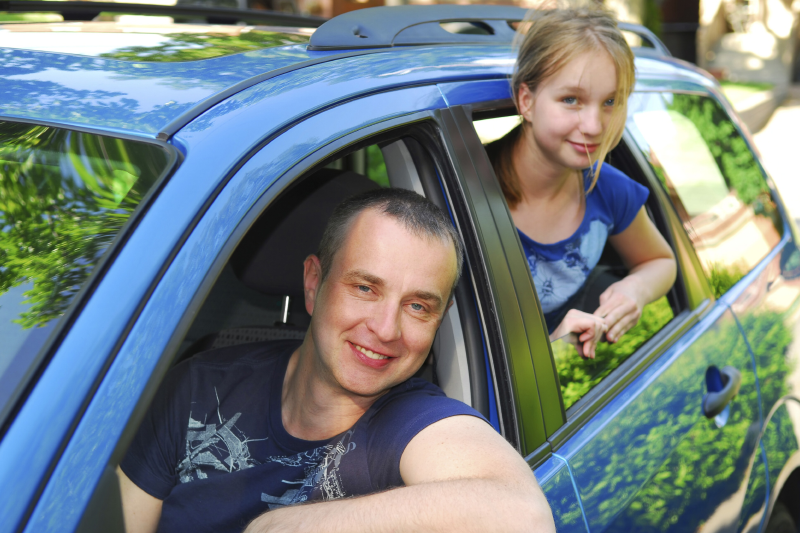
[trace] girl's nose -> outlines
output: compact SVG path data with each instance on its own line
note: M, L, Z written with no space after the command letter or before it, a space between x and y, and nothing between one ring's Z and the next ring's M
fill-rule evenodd
M603 133L603 125L600 111L591 108L587 109L581 110L581 117L580 130L586 137L597 137Z

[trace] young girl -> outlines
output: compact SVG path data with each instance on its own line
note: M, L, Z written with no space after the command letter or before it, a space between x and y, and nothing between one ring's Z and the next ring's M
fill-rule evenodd
M676 271L674 254L643 209L648 190L602 160L621 138L626 118L626 103L634 84L634 56L611 15L599 6L536 11L522 42L512 80L513 94L523 122L519 127L487 147L522 242L552 339L576 332L582 356L594 358L596 344L604 334L612 344L638 322L644 305L664 295L674 283ZM630 271L622 280L594 271L608 239ZM600 293L588 310L574 309L593 292Z

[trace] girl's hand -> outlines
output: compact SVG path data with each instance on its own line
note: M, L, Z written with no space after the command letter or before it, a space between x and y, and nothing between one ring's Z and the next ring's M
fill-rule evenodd
M576 349L581 357L594 359L596 352L596 346L608 328L606 322L601 317L579 311L575 309L569 310L560 324L550 336L551 341L558 339L570 333L577 334L578 343L576 345Z
M609 286L599 297L600 305L593 315L604 319L608 327L606 338L609 343L615 343L630 329L637 324L645 304L640 291L637 289L635 280L626 278Z

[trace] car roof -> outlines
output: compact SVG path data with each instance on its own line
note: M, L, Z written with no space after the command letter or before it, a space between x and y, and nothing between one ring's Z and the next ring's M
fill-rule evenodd
M370 62L385 63L395 56L400 70L437 70L428 82L476 78L495 78L509 75L513 66L513 53L510 46L467 44L431 45L415 47L424 52L409 56L407 47L352 51L309 51L306 44L314 29L223 25L153 24L134 22L63 22L0 26L0 66L4 70L0 82L0 116L96 129L116 133L155 137L171 125L188 122L201 111L264 79L322 61L334 61L356 55L372 55ZM696 67L643 49L635 49L638 87L672 83L710 86L713 82ZM453 59L459 59L458 68L448 68ZM418 73L412 77L415 83L423 82ZM341 75L358 76L345 69ZM395 86L402 83L402 78L395 80Z

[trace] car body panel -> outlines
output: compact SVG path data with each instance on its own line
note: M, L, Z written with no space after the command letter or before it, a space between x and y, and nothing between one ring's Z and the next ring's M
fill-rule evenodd
M559 449L558 453L569 461L584 506L590 531L695 529L708 519L719 504L749 482L750 461L756 453L756 442L747 431L750 426L759 424L758 398L752 362L744 340L728 307L718 303L706 316L626 387ZM711 363L720 367L732 365L743 374L739 396L731 403L732 415L728 425L718 428L702 414L702 399L705 392L705 370ZM699 499L706 474L725 487L714 490L711 502ZM735 458L734 469L722 468L725 457ZM708 450L694 446L711 442L721 450ZM678 524L668 520L679 512L681 518ZM737 519L740 504L735 509Z
M269 144L245 164L218 195L169 266L113 361L51 476L35 510L27 524L27 531L58 531L75 528L138 400L173 336L183 315L218 255L243 217L277 178L310 153L341 137L343 132L357 130L388 118L406 115L419 110L421 102L444 103L436 87L428 86L380 94L345 104L313 117L295 127L290 135L281 136ZM64 354L59 350L50 366L59 366L62 360L80 357L72 353ZM30 469L22 460L16 469L21 470L1 479L10 479ZM18 435L10 431L2 443L13 443ZM23 444L18 441L17 456L24 454ZM0 449L6 459L13 453ZM296 143L297 138L309 139L307 143ZM61 388L70 388L68 378ZM42 416L53 417L51 411ZM52 446L46 452L53 454Z
M0 64L4 74L0 80L0 92L3 96L0 106L0 115L103 129L107 131L140 134L153 137L165 126L198 103L238 83L267 71L289 66L308 59L304 46L294 45L193 62L173 63L132 62L109 59L0 48Z
M561 533L588 533L582 506L579 500L567 462L559 456L553 454L536 469L534 473L551 507L557 531Z

